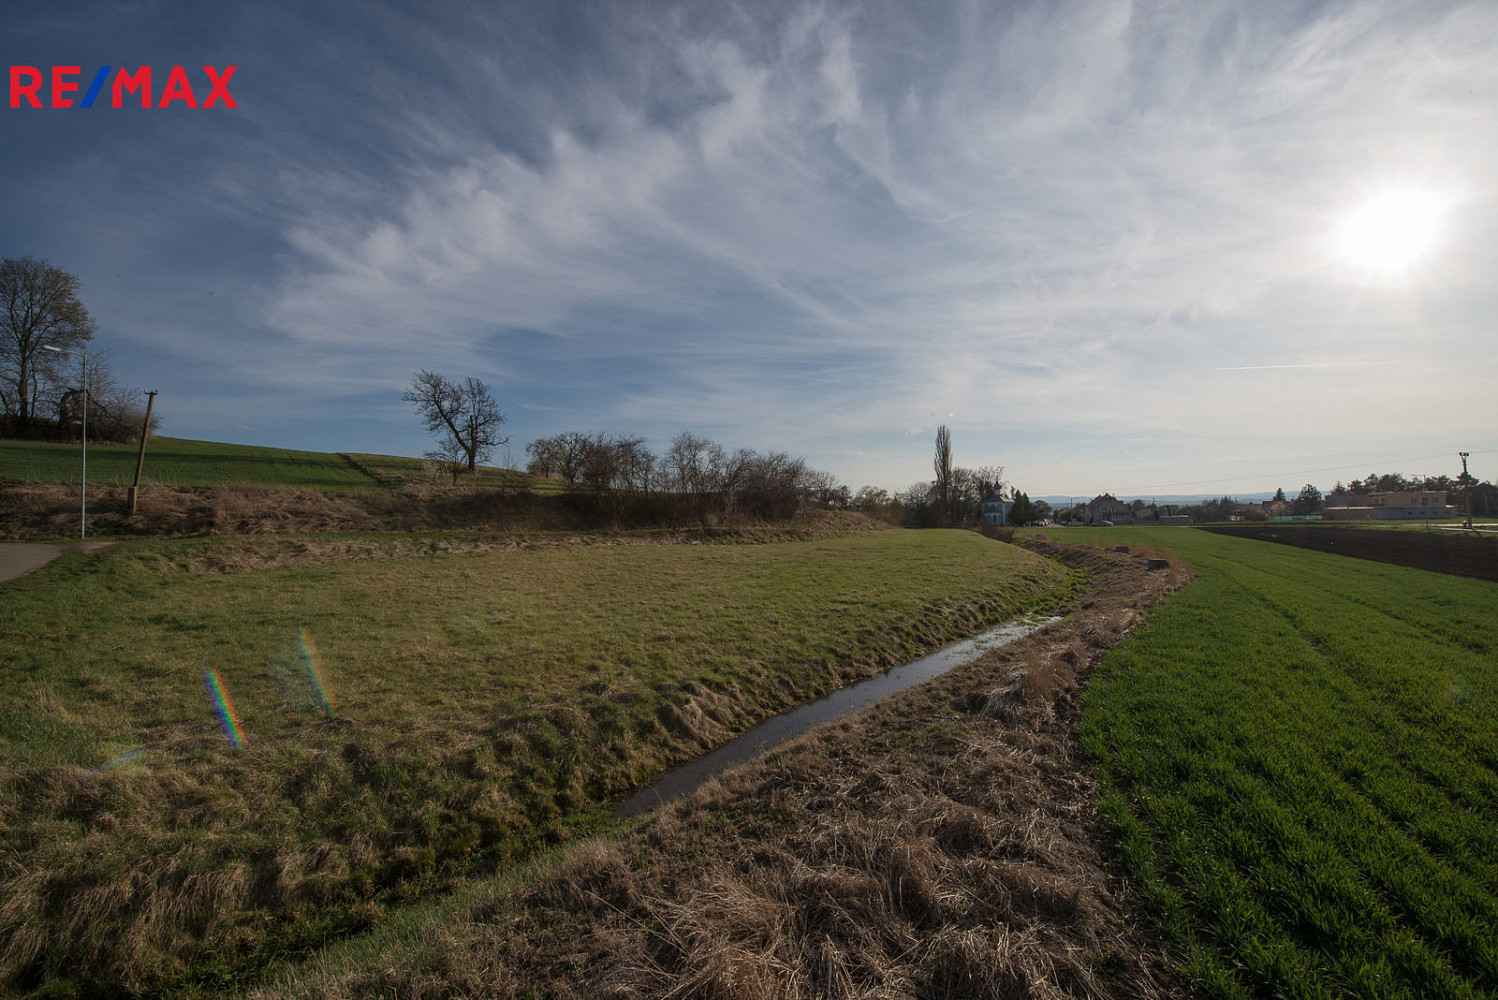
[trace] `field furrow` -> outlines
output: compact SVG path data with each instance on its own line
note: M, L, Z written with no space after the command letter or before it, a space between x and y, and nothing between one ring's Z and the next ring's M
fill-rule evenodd
M1109 656L1089 691L1081 730L1125 863L1143 885L1161 928L1181 947L1197 984L1208 995L1489 997L1498 991L1498 792L1491 751L1498 734L1498 665L1490 653L1498 585L1202 533L1117 529L1099 535L1102 543L1142 542L1170 549L1194 565L1199 581L1158 608L1150 628Z

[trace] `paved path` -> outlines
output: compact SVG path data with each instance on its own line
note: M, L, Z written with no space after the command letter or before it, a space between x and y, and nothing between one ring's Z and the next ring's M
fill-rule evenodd
M103 542L76 542L68 544L14 543L0 543L0 581L13 579L35 571L59 556L68 549L81 546L88 551L95 551L113 543Z

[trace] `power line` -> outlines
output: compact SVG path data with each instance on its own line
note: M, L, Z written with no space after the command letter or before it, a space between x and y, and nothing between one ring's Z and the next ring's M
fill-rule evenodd
M1209 486L1240 482L1245 479L1275 480L1329 472L1339 472L1365 470L1371 466L1388 468L1407 463L1431 461L1450 458L1451 453L1440 454L1374 462L1363 462L1332 467L1263 473L1254 472L1210 480L1201 480L1170 484L1158 484L1145 487L1123 489L1118 492L1137 495L1189 488L1195 486ZM1498 455L1498 450L1468 453L1481 456L1488 455Z

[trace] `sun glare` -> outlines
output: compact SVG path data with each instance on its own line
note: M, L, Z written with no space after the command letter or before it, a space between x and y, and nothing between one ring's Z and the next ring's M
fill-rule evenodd
M1444 200L1433 192L1415 189L1389 189L1372 196L1351 210L1342 220L1333 233L1333 248L1337 257L1356 268L1376 275L1395 275L1405 271L1428 255L1439 241L1441 223L1446 207Z

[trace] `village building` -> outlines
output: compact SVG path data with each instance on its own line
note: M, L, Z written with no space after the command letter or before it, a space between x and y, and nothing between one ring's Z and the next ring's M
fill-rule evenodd
M983 521L992 524L1002 526L1010 524L1010 512L1014 503L1010 500L1005 500L997 492L982 501L980 517Z
M1088 524L1097 524L1106 521L1116 525L1133 523L1134 519L1131 507L1110 494L1106 493L1096 497L1085 506L1086 515L1085 519Z
M1334 494L1323 499L1323 518L1329 520L1384 520L1430 518L1447 518L1461 516L1458 508L1446 503L1446 493L1442 491L1399 491L1364 494Z

